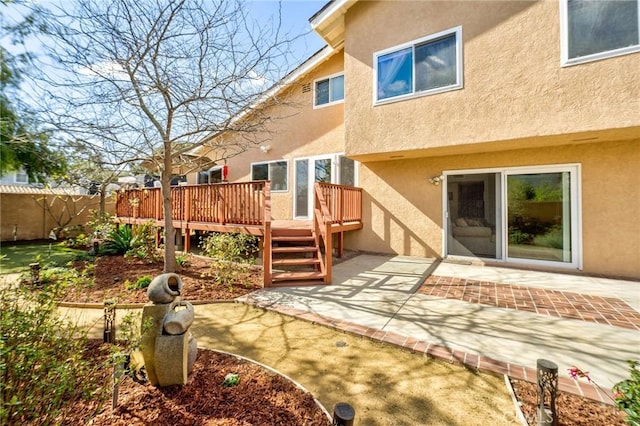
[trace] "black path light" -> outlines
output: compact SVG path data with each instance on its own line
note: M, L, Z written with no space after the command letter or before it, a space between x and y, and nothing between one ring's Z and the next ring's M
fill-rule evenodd
M537 359L537 366L538 402L538 425L543 426L558 426L558 420L556 406L556 400L558 388L558 366L554 362L543 359Z

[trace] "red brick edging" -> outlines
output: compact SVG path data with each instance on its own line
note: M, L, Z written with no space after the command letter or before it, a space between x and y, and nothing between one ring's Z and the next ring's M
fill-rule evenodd
M536 369L493 359L485 356L449 348L395 333L376 329L341 320L324 317L314 313L293 308L276 303L258 300L249 295L242 302L256 307L273 311L354 335L389 344L409 350L414 353L436 358L480 372L496 375L506 375L512 378L537 383L537 374ZM558 377L558 389L603 403L611 405L613 401L611 392L607 393L591 383L582 382L566 377Z

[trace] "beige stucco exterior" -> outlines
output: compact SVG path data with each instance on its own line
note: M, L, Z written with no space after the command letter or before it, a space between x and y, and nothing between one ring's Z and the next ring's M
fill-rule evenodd
M640 79L637 71L640 67L640 54L632 54L564 68L560 63L560 25L558 1L507 2L503 1L483 2L467 1L369 2L357 2L348 10L345 19L345 116L356 117L346 128L346 154L361 161L387 159L398 154L413 157L427 155L456 153L459 146L463 152L482 152L489 150L506 150L571 143L597 136L601 140L629 139L640 134ZM462 27L463 89L381 105L373 105L373 54L379 51L458 26ZM611 129L613 136L601 131ZM597 135L585 134L597 130Z
M294 159L327 154L342 153L344 149L344 107L342 102L318 108L313 107L314 81L343 72L343 54L340 50L321 63L309 73L292 83L278 97L280 104L261 112L262 116L268 116L272 118L266 125L264 131L250 135L253 143L246 152L227 160L228 170L228 180L232 182L247 181L251 180L251 164L280 160L288 160L288 189L284 191L274 191L271 195L273 219L293 219L294 177ZM195 174L188 177L189 183L195 183ZM262 152L260 146L269 146L268 152Z
M230 182L250 180L251 163L288 159L289 190L272 194L274 219L292 219L294 158L341 152L359 162L358 185L363 188L363 229L346 234L347 249L419 256L444 257L447 226L444 222L446 181L437 186L429 182L429 178L459 171L564 165L577 169L577 205L573 205L579 236L573 250L580 262L570 267L589 273L640 279L640 84L640 52L572 66L562 66L559 2L542 0L517 2L495 1L415 1L336 1L323 10L340 16L328 20L320 13L317 30L340 50L307 73L279 95L284 104L272 109L273 120L254 148L228 161ZM374 53L454 27L462 27L463 84L460 89L376 105L374 101ZM345 70L345 103L313 109L313 81ZM272 148L265 154L257 146L268 145ZM308 83L311 91L301 90Z
M347 235L347 247L362 250L420 256L443 256L443 185L430 185L428 178L446 172L460 170L537 165L580 164L582 179L580 183L581 204L583 271L591 273L640 278L640 176L637 172L640 164L640 139L633 141L585 144L578 146L562 146L551 149L536 149L391 161L370 162L360 166L360 185L364 188L363 207L364 229Z

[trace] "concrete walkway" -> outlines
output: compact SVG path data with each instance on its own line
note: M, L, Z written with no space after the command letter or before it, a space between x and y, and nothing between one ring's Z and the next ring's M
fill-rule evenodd
M543 358L555 362L559 368L560 388L607 402L607 396L591 385L570 379L567 370L574 365L588 372L592 379L605 388L610 388L614 383L629 377L627 359L640 360L640 283L572 275L526 271L514 269L435 262L431 259L396 256L360 255L334 266L333 284L329 286L293 287L261 290L239 299L244 302L397 345L479 369L535 381L536 359ZM465 301L461 295L441 297L428 295L433 277L444 277L450 287L452 283L457 287L491 285L495 292L502 294L520 292L548 297L532 308L504 305L482 297ZM585 314L585 302L571 303L580 295L591 308L601 312L598 318ZM560 298L553 314L541 314L543 304ZM611 325L624 315L624 326Z

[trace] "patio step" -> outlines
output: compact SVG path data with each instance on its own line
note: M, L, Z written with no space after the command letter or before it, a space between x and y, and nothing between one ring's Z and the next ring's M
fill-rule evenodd
M317 272L275 272L271 275L274 282L293 281L301 281L306 283L306 281L311 280L324 280L324 274Z
M310 265L317 265L321 262L316 258L284 258L282 259L276 259L272 260L272 265L277 266L284 266L293 265L297 266Z
M273 247L272 250L273 253L313 253L317 251L317 248L314 246L292 246L288 247Z

